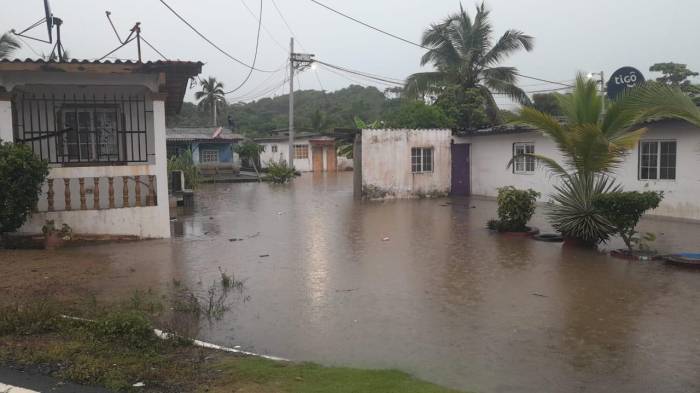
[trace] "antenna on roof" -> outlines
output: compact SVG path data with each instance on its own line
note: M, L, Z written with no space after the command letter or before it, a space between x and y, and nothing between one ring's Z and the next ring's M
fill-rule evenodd
M105 14L120 44L119 46L108 53L98 60L102 60L131 42L135 40L137 43L138 61L140 64L142 62L141 49L141 33L140 22L136 22L131 29L129 34L126 39L122 40L111 18L111 11L105 11Z
M13 28L11 31L15 35L29 39L49 44L53 44L53 28L56 27L56 42L52 49L49 59L57 58L59 62L63 62L64 60L65 49L61 42L61 29L62 21L60 18L53 16L50 5L48 0L44 0L44 6L45 16L41 19L20 32L16 32ZM27 35L25 33L45 23L46 24L48 36L48 40Z

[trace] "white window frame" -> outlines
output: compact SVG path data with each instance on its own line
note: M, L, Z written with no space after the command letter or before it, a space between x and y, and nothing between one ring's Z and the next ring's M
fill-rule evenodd
M219 163L220 161L219 152L220 154L219 150L215 149L203 149L200 153L200 160L199 158L200 163L206 164L211 163ZM215 160L210 159L215 156Z
M640 140L638 148L638 179L641 181L667 181L674 182L678 177L678 144L677 140L671 139L648 139L646 140ZM666 167L663 169L671 169L672 167L674 173L672 178L661 178L662 170L661 164L662 152L662 144L666 143L673 143L675 148L673 155L673 166ZM641 172L643 168L655 171L655 177L648 176L644 177ZM644 153L644 146L647 145L655 145L656 148L654 153ZM643 160L645 156L653 157L655 162L648 164L650 165L643 166Z
M294 153L294 158L295 160L300 159L309 159L309 145L303 144L295 144L293 149Z
M411 173L429 173L433 172L434 164L434 151L433 147L411 147Z
M518 156L520 154L535 154L535 142L518 142L513 144L513 155L514 159L513 166L513 173L518 174L534 174L536 167L536 161L534 157Z

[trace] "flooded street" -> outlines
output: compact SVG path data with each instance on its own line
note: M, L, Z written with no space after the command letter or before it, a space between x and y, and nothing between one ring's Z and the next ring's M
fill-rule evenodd
M478 392L700 392L700 272L649 262L628 262L594 251L565 249L558 243L546 243L494 234L485 229L486 220L495 216L496 202L476 199L450 199L379 202L357 202L352 199L352 173L333 176L305 175L289 187L254 183L205 185L198 191L196 212L173 225L178 236L171 240L97 246L60 252L68 259L80 253L109 261L109 269L122 270L124 263L137 269L132 280L165 284L176 278L190 285L217 279L220 268L244 280L250 300L236 305L224 320L202 330L202 339L267 354L334 365L401 369L438 384ZM700 225L645 220L641 229L659 235L655 247L662 251L679 250L699 251ZM122 285L117 279L99 284L106 287ZM537 215L534 224L547 229L542 217Z

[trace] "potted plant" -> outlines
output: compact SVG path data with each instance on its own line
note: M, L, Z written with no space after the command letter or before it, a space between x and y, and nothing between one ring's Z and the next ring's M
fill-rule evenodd
M498 205L498 219L490 220L487 224L488 228L502 233L506 233L524 235L533 235L540 232L537 228L526 226L535 211L536 205L536 200L541 194L531 189L519 190L512 186L498 188L498 195L497 199Z
M613 226L616 234L620 236L628 249L612 250L611 255L627 259L646 260L655 258L656 252L649 247L648 243L655 240L655 235L650 233L641 235L636 230L637 223L645 212L658 206L663 198L663 193L659 192L614 192L597 195L593 198L593 205Z
M71 240L72 236L72 228L68 225L64 223L59 230L57 229L54 220L47 220L42 229L44 236L44 243L45 249L49 249L49 250L61 247L66 241Z

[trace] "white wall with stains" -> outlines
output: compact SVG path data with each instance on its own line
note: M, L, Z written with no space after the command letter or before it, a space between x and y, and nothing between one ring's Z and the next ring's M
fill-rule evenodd
M450 150L451 130L445 129L412 130L406 129L363 129L362 134L362 178L363 196L370 198L407 198L433 194L443 194L449 192L451 179L451 155ZM433 148L433 167L431 172L421 173L413 173L411 165L411 148Z
M613 174L626 191L663 191L665 196L659 208L649 214L684 219L700 220L700 129L686 122L678 121L664 121L648 125L648 132L642 137L642 141L647 140L677 141L676 164L676 180L639 180L638 174L639 162L638 146L629 153L626 160ZM540 201L547 201L554 189L557 179L547 172L545 168L539 167L531 174L515 174L507 165L513 154L513 144L523 142L535 143L535 154L541 154L561 161L561 155L552 141L536 132L514 134L484 135L462 138L454 137L455 143L471 143L471 186L473 195L496 196L498 187L510 185L520 188L531 188L542 193Z

